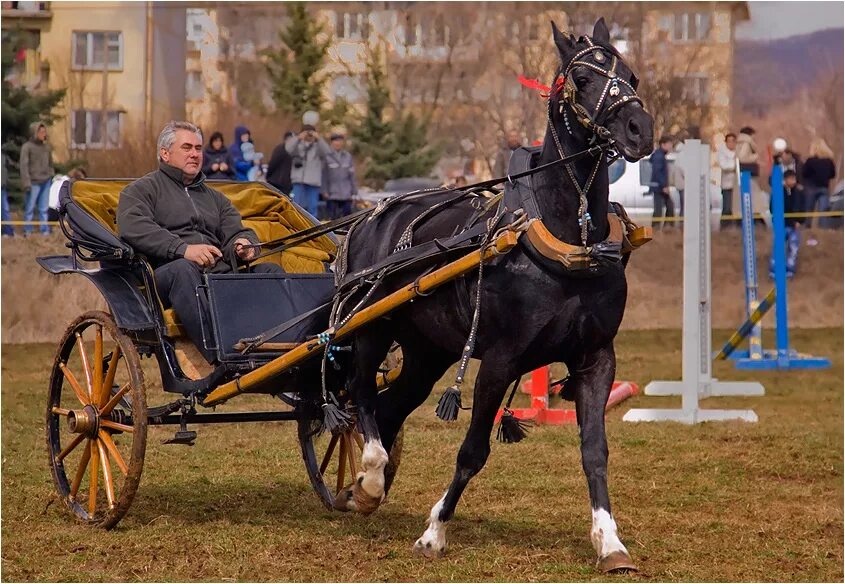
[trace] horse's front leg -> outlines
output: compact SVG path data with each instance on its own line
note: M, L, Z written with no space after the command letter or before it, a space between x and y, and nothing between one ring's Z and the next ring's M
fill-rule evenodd
M426 531L416 542L414 547L415 551L429 557L442 557L446 550L446 524L452 517L461 495L468 483L483 467L489 455L490 449L490 435L496 414L506 391L509 383L515 375L511 369L502 365L507 354L502 353L495 355L485 354L476 381L473 395L472 414L471 421L463 443L458 454L454 477L444 496L437 502L431 510Z
M592 525L590 536L598 557L597 568L604 572L627 570L636 570L627 550L618 537L617 527L612 515L607 484L608 450L605 429L605 408L615 375L616 365L614 349L612 343L606 347L586 355L572 367L570 374L574 383L577 418L580 429L582 464L588 483L592 512Z

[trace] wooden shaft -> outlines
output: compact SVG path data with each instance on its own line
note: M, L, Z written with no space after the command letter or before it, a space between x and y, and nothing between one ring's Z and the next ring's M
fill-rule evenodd
M89 515L92 519L96 512L96 501L98 489L99 463L99 452L97 440L91 439L90 444L91 457L89 468L89 494L88 509Z
M53 407L51 410L52 413L56 415L66 416L69 414L70 410L58 407Z
M114 508L115 504L115 498L110 463L103 442L100 440L96 440L100 460L104 476L104 481L106 488L106 495L109 508Z
M481 260L486 261L513 248L517 244L518 232L509 230L504 232L486 249L472 252L457 260L419 279L416 286L412 283L389 295L354 315L347 324L334 333L334 340L339 340L419 295L428 293L441 285L475 269ZM203 402L204 406L213 406L242 393L250 392L251 388L285 371L309 357L323 351L324 346L315 341L300 344L296 348L234 381L221 385L207 396Z
M99 433L99 438L104 443L110 454L121 471L125 476L128 472L128 468L110 435L100 428Z
M69 495L70 499L75 499L77 493L80 486L86 470L89 465L91 451L87 444L80 460L78 468L71 486Z
M73 390L77 397L83 405L87 405L90 403L90 399L80 385L73 374L65 363L60 363L59 366L61 371Z
M120 431L127 433L133 433L134 431L133 427L108 420L100 420L100 426Z
M119 402L122 397L129 391L130 387L129 381L119 389L119 390L103 407L100 412L100 416L108 415Z
M60 462L74 450L86 437L86 435L79 433L68 446L64 448L60 454L56 458L57 462Z
M122 354L120 346L118 344L113 351L112 358L109 363L109 367L104 380L101 395L101 401L96 405L100 406L106 402L110 395L111 388L114 383L120 358Z
M92 396L92 402L95 406L99 406L103 388L103 335L101 326L96 326L94 354L93 371Z

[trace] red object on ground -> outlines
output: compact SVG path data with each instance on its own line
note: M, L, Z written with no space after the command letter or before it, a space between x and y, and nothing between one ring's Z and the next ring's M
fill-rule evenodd
M530 379L523 384L523 391L531 395L531 403L529 408L515 408L511 410L514 416L523 420L533 420L536 425L560 425L577 423L576 413L574 409L554 409L548 408L548 397L550 393L549 367L545 366L533 371ZM626 399L638 393L638 384L626 381L614 381L606 407L606 411L617 405ZM494 422L499 423L503 411L500 409ZM559 391L559 387L555 391Z

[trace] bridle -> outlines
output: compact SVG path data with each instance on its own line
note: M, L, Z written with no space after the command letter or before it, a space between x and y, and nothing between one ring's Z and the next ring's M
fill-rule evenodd
M582 245L586 246L589 231L595 228L588 210L587 196L606 152L611 154L611 161L616 159L621 155L614 149L615 141L611 139L610 132L603 124L614 110L635 103L644 104L636 92L636 86L617 76L618 56L606 48L595 44L590 37L584 36L581 40L587 43L588 47L575 54L562 72L558 74L548 97L547 121L561 160L567 157L564 151L552 119L552 108L556 94L559 113L563 114L568 134L573 135L566 106L571 109L577 121L591 133L590 142L591 147L598 142L601 152L586 183L582 186L578 182L571 164L565 164L565 169L579 196L579 223ZM606 77L607 81L595 106L592 113L577 101L577 85L570 74L574 67L583 66ZM593 62L582 60L587 56L592 54ZM610 67L604 69L603 64L608 62Z

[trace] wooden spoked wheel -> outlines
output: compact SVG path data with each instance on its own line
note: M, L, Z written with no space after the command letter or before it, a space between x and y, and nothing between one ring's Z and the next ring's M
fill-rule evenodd
M93 311L84 314L71 323L61 340L52 371L46 415L46 436L52 474L57 492L69 509L84 522L106 528L112 528L128 511L138 487L142 471L146 445L147 419L144 380L137 351L129 338L118 329L112 317L105 312Z
M334 503L338 493L353 482L358 474L364 445L363 435L359 433L356 426L345 432L334 434L326 432L321 433L322 418L303 415L298 421L298 435L302 454L312 486L324 505L329 509L334 509ZM403 430L395 440L390 455L391 461L385 471L385 485L389 488L399 464L402 448ZM319 414L319 408L314 408L315 413Z

